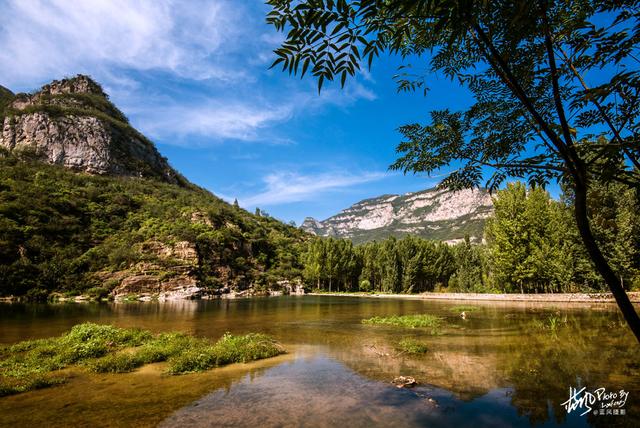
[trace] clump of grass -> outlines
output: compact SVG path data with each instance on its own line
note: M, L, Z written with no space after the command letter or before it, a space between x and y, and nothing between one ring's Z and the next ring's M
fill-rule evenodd
M33 390L40 389L64 383L67 380L63 377L56 377L41 375L33 375L27 378L15 379L3 379L0 383L0 397L11 395Z
M549 331L553 335L557 335L557 334L562 322L566 324L566 319L562 319L558 316L554 315L550 315L544 320L535 320L533 324L536 329Z
M415 339L411 338L404 338L397 344L396 348L399 352L414 355L425 354L428 350L427 346L423 343Z
M439 332L443 322L442 318L428 314L417 314L415 315L404 315L400 316L396 315L388 317L378 317L378 316L362 320L362 324L379 325L386 325L409 328L431 328L432 335Z
M123 373L130 372L144 364L135 354L128 352L122 352L120 353L113 353L101 358L89 361L86 365L90 370L99 373Z
M101 357L112 351L126 347L137 346L152 337L150 333L137 329L122 329L107 325L101 325L90 323L75 325L69 332L59 337L26 341L4 348L0 353L4 357L0 361L0 377L21 378L27 379L35 373L44 373L65 368L69 365L93 358Z
M479 309L480 308L476 306L462 305L458 305L450 308L450 311L456 313L466 312L470 312L475 311Z
M169 359L169 372L174 374L206 370L210 368L233 363L246 362L272 357L283 353L283 349L272 339L268 336L254 333L240 336L235 336L228 333L212 346L204 342L190 348L184 352Z
M179 354L188 349L199 345L203 340L199 339L180 333L164 333L157 336L152 340L141 346L136 352L136 356L145 364L167 361L171 357Z
M107 325L86 323L75 326L67 333L59 337L26 341L0 349L0 396L18 393L54 385L64 382L64 378L56 375L58 370L74 365L79 365L98 373L120 373L129 372L145 364L165 361L169 362L169 373L181 373L204 370L214 367L237 362L245 362L274 356L285 352L271 337L260 334L249 334L242 336L226 334L215 343L180 333L168 333L153 335L147 331L136 329L123 329Z

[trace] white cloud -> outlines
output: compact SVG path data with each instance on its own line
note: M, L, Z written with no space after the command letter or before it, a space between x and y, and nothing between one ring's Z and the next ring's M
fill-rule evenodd
M173 136L185 137L192 136L206 136L215 140L228 139L247 141L255 141L260 138L259 131L273 123L285 120L292 114L292 105L275 106L267 105L258 106L236 102L232 104L225 104L212 100L206 100L196 105L184 104L175 104L168 106L158 106L152 109L145 109L134 116L136 125L151 137L165 138ZM172 140L175 144L180 145L182 140Z
M6 0L2 5L3 18L0 29L0 61L3 65L0 75L0 81L9 84L21 84L30 79L45 79L83 72L119 67L139 70L164 69L181 76L196 78L225 78L238 75L225 68L217 68L211 57L223 53L230 38L235 36L234 24L239 18L236 11L227 1L205 2L190 2L188 8L169 0L85 0L71 3L64 0Z
M279 71L266 72L273 58L272 49L282 41L283 36L264 23L265 4L260 0L195 0L184 2L173 0L86 0L71 2L64 0L0 0L0 65L0 84L15 90L32 89L51 80L81 73L90 74L103 85L112 98L144 133L169 144L186 145L189 137L197 137L198 144L217 143L226 139L284 144L289 140L285 135L279 135L270 128L299 114L309 115L326 106L346 107L358 100L374 100L376 94L353 78L342 91L333 83L318 96L314 80L308 79L301 83Z
M387 174L378 172L368 172L357 174L347 174L343 172L332 172L313 175L305 175L289 172L280 172L267 175L264 179L265 189L259 193L245 198L239 198L240 203L245 207L264 206L270 206L294 202L308 201L316 198L322 193L346 188L383 179Z

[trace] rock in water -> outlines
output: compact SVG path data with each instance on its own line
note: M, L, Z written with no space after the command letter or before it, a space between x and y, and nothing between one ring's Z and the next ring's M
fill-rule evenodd
M392 383L397 387L400 388L411 388L417 385L417 381L413 377L409 376L399 376L395 378L394 379Z

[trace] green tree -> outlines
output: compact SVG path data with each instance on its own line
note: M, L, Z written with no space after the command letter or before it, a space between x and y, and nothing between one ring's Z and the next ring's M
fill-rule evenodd
M454 250L457 269L450 283L450 288L455 291L462 292L483 292L487 291L485 284L483 272L486 264L483 257L480 246L471 244L468 234L464 241L454 247Z
M321 288L321 281L325 255L323 242L319 239L312 239L307 246L307 250L303 255L303 265L304 263L303 275L305 279L315 285L318 290Z
M506 189L499 191L494 201L495 213L488 221L485 231L494 282L505 292L551 292L565 290L573 280L574 270L569 262L574 255L564 243L570 241L572 235L566 226L576 227L572 224L567 224L563 205L550 199L549 194L540 188L527 188L522 182L508 184Z
M616 273L621 279L623 286L627 289L632 289L638 286L640 281L640 202L637 191L615 182L594 182L589 192L589 216L594 234L605 256ZM602 280L594 270L585 248L577 245L574 251L577 268L576 281L584 284L592 288L599 288L603 287ZM562 198L567 205L572 206L575 201L571 190L567 189ZM580 238L573 236L574 243Z
M392 167L407 172L431 172L455 162L461 165L440 184L456 189L479 185L485 172L489 172L488 187L494 190L509 176L529 179L530 183L544 184L554 178L571 187L574 193L574 214L581 239L596 268L613 294L632 331L640 342L640 320L618 277L605 257L592 231L588 216L588 192L594 179L620 182L631 188L640 184L640 123L637 119L640 112L640 72L637 68L635 52L640 42L638 1L619 2L578 0L551 1L395 0L267 0L273 8L266 18L277 30L288 31L273 63L302 76L308 71L317 77L319 90L325 82L339 78L342 85L367 62L370 68L374 58L386 50L401 54L407 62L396 78L400 90L426 89L428 74L437 71L469 88L477 101L465 112L436 111L431 113L431 123L427 125L412 124L400 128L405 140L397 147L402 156ZM608 76L591 87L588 80L604 68ZM407 61L418 61L420 68L413 70Z

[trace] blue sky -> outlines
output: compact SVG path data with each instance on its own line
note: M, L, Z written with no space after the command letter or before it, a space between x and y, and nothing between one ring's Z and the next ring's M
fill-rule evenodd
M429 94L398 94L392 79L400 60L386 56L375 62L372 70L348 82L344 90L330 84L319 96L313 79L296 79L278 70L267 70L273 59L271 52L283 37L263 22L267 9L261 0L174 1L170 0L84 0L71 6L69 1L0 0L3 17L0 27L0 83L15 91L32 91L51 80L80 73L89 74L102 84L117 106L131 119L131 123L152 139L171 164L193 182L230 201L237 197L241 206L251 210L257 206L279 219L299 223L307 216L323 219L362 199L388 193L404 193L434 186L441 177L407 176L386 170L395 159L395 147L401 138L396 129L403 124L426 120L429 110L446 107L460 109L472 102L465 90L443 78L433 75Z

